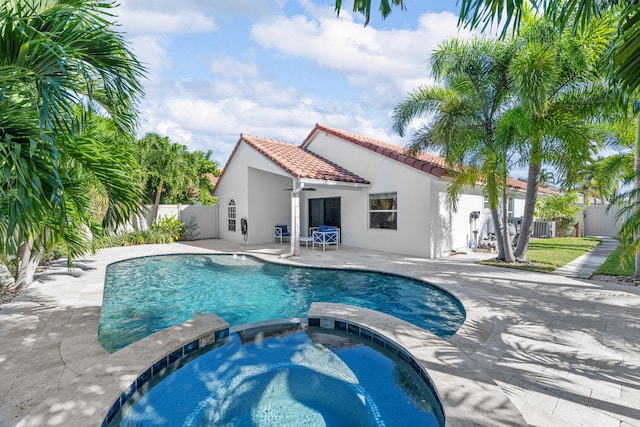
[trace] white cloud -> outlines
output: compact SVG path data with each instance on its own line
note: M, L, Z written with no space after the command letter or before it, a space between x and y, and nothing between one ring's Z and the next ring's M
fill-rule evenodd
M221 164L225 163L241 133L267 137L297 144L301 143L317 122L392 142L400 143L398 137L391 135L384 120L375 120L370 113L356 103L347 101L320 104L306 96L301 90L262 80L254 81L249 85L242 82L227 80L224 85L225 96L221 96L220 82L196 82L186 81L155 87L143 106L143 115L145 119L140 128L140 135L150 131L157 132L169 136L172 141L187 145L190 149L213 150L215 159Z
M161 34L184 33L195 33L216 31L217 27L213 16L209 16L199 10L199 8L187 8L183 5L178 9L176 8L164 7L160 4L154 2L153 7L143 7L137 2L124 2L120 7L115 10L117 16L116 21L122 26L122 30L129 34ZM178 4L182 2L174 2L174 4Z
M173 62L166 50L167 41L165 37L138 36L129 39L133 51L137 58L148 70L151 78L157 73L163 70L169 69L173 66Z
M142 103L140 136L151 130L169 136L172 141L187 145L190 149L213 150L215 159L224 165L241 132L300 144L317 122L398 144L404 142L390 130L390 111L406 93L429 80L428 57L440 41L456 33L457 17L451 13L423 14L416 30L382 30L364 26L345 9L338 20L332 8L302 1L306 15L285 17L281 12L285 0L204 2L200 0L125 0L120 12L128 38L140 60L148 64L150 79L146 85L146 96ZM312 76L292 82L274 81L288 57L305 60ZM200 43L196 54L180 61L170 56L170 52L180 52L181 43ZM207 37L176 37L179 33L214 32L219 43L206 43ZM243 19L224 19L230 15L242 15ZM344 83L345 78L349 85L362 90L353 91ZM186 71L192 78L175 74Z
M232 77L238 79L254 78L260 75L257 65L255 63L241 62L229 56L219 56L212 61L211 70L215 73L227 77Z
M457 33L457 16L449 12L423 14L419 19L419 28L415 30L379 30L372 27L364 27L350 15L343 12L340 19L336 19L332 12L326 8L308 7L315 17L299 15L290 17L280 16L255 24L251 31L252 38L264 48L273 49L290 56L304 58L323 68L345 74L352 86L364 87L371 95L368 100L383 105L397 102L399 97L418 85L429 81L428 58L441 41L455 35L468 36L468 32Z

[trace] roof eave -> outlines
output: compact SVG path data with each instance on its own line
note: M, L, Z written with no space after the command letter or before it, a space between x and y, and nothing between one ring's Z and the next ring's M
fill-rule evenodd
M305 186L309 186L328 187L335 189L345 189L356 190L367 189L371 187L371 183L363 183L349 182L326 180L306 178L299 178L298 181L305 184Z

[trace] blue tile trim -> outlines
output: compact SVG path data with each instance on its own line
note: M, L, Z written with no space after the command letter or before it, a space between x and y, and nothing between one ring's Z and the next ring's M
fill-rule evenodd
M152 376L155 376L159 374L163 369L167 367L168 364L167 355L152 365Z
M200 338L188 343L152 364L148 369L138 376L111 406L105 418L101 424L101 427L108 427L109 424L115 417L128 400L139 390L152 379L163 372L168 366L179 361L195 351L201 348L200 342L202 340L207 343L214 343L229 337L229 328L225 328L208 334Z
M152 378L152 368L149 368L142 374L137 378L135 382L136 386L136 389L139 389Z
M120 399L117 399L111 407L108 412L106 417L107 423L111 422L121 408L121 404Z
M196 340L184 346L183 349L184 356L185 356L194 351L199 349L199 340Z
M222 339L227 338L229 335L229 330L227 327L226 329L220 330L215 332L214 339L214 341L218 341Z
M179 349L171 353L167 356L168 362L170 364L182 358L183 356L183 348L179 348Z

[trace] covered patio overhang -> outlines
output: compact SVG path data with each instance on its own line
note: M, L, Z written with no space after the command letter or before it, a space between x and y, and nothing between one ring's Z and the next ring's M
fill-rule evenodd
M369 189L371 184L325 180L304 178L297 178L293 177L293 189L291 193L291 231L290 242L291 248L289 253L282 256L284 257L299 256L300 246L300 192L304 190L308 190L316 188L322 188L338 190L344 190L359 191Z

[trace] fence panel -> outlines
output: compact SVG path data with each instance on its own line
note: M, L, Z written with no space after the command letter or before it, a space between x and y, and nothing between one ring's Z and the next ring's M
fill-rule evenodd
M626 218L622 216L619 220L615 219L620 209L615 206L611 206L607 212L609 206L599 205L593 206L586 206L584 212L584 230L585 235L598 236L617 237L619 233L621 224L623 223Z
M209 206L193 205L169 205L161 204L158 209L158 218L164 217L175 216L181 221L185 223L194 222L197 226L194 239L199 239L218 238L218 205ZM139 227L142 229L147 229L150 222L151 205L145 205L146 214L145 217L140 219Z
M197 206L195 205L185 206L180 213L179 219L183 222L189 224L192 220L197 226L194 238L197 239L201 239L218 238L218 204L211 206Z

